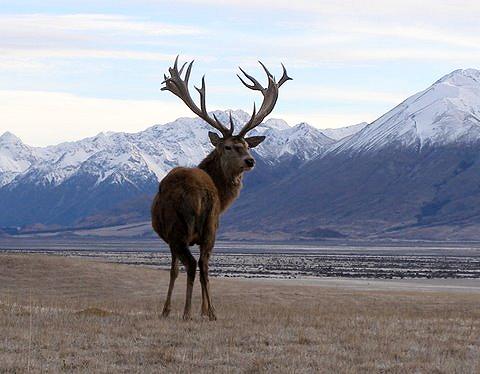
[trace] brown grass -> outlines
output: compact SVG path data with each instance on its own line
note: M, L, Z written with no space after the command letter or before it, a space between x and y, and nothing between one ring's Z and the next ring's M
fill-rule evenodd
M363 291L292 282L212 278L212 289L219 320L213 323L200 318L199 283L195 288L195 318L187 323L181 320L185 287L184 274L180 275L175 294L172 315L164 321L160 315L168 280L167 272L131 266L111 264L68 258L28 255L0 255L0 372L107 372L142 373L181 372L308 373L312 372L363 373L471 373L480 372L480 294L389 291Z

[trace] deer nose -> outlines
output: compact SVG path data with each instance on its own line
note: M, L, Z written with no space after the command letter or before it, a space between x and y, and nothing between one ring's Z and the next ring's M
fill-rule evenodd
M255 160L252 158L249 158L245 159L245 164L249 167L253 167L255 163Z

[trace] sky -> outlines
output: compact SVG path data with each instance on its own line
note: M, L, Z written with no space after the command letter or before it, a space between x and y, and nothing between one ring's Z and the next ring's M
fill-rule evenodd
M190 80L192 96L197 94L192 85L199 85L203 74L206 78L206 101L208 110L242 109L250 113L254 102L261 105L261 95L244 87L236 76L240 66L266 84L265 75L257 61L261 60L279 80L282 71L280 63L284 64L293 80L281 86L278 103L270 117L285 119L290 125L305 121L318 128L339 127L374 120L409 96L427 87L445 74L460 68L480 68L480 1L408 0L375 1L197 0L158 1L154 0L116 1L0 1L0 134L9 130L29 145L42 146L74 140L108 131L136 132L153 125L169 122L181 116L194 116L187 107L168 91L160 91L163 75L178 54L181 61L195 60Z

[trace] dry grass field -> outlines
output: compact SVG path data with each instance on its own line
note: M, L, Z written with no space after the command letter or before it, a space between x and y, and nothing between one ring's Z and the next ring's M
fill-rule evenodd
M139 267L44 255L0 255L0 373L44 372L125 373L201 372L288 373L403 373L410 372L433 373L480 373L480 293L389 290L359 290L310 282L212 278L212 289L219 320L212 323L200 317L200 285L196 282L193 321L181 321L185 286L185 275L181 273L175 291L172 315L164 320L160 316L168 279L168 272Z

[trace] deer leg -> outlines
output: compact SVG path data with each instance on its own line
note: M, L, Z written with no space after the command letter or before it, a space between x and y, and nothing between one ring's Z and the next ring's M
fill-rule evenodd
M193 287L196 273L197 262L191 253L187 246L185 246L182 252L179 256L182 263L185 267L187 274L187 279L186 296L184 312L183 317L184 320L188 320L191 319L191 304Z
M208 305L207 300L204 283L202 275L203 274L200 274L200 281L202 294L201 314L201 316L207 316L208 314ZM200 269L200 273L201 273L202 273L201 268L201 262L200 259L198 264Z
M208 303L209 296L207 290L207 284L205 274L205 269L207 273L207 279L208 277L208 257L210 256L203 253L208 253L205 246L201 245L201 254L198 262L200 273L200 280L202 293L201 316L209 316L209 301ZM205 261L207 263L205 268Z
M207 315L211 321L216 320L216 315L215 310L212 304L210 290L208 271L209 267L209 260L211 252L213 246L201 246L200 251L199 267L200 269L200 279L202 287L202 315Z
M172 257L170 274L170 278L168 291L162 314L162 317L168 317L169 314L171 310L171 298L174 286L175 281L178 275L179 270L178 265L178 258L172 251Z

